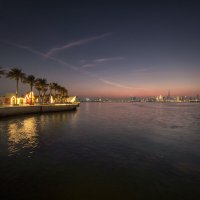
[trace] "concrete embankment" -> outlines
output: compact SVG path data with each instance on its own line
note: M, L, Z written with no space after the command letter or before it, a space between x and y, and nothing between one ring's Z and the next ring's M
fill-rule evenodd
M52 112L67 111L71 111L76 110L77 106L78 105L69 104L65 104L67 105L46 105L22 106L3 107L0 107L0 117L14 116L17 115L32 114L43 113Z

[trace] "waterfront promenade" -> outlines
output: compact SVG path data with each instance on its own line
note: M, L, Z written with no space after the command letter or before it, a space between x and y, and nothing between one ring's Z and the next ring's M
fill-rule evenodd
M8 106L0 107L0 117L14 116L17 115L32 114L36 114L50 112L68 111L71 111L76 110L76 109L79 104L80 103L73 103L69 104L54 104L40 105L16 106Z

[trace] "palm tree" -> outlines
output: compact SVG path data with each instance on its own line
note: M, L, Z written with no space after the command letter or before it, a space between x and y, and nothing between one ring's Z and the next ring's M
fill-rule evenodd
M63 96L68 97L68 91L64 86L63 91Z
M35 88L38 92L39 97L39 101L40 103L41 95L41 87L39 83L39 82L36 81L35 86Z
M48 84L42 88L43 96L43 102L47 101L46 100L46 93L48 90Z
M57 102L58 102L59 97L59 93L60 87L57 83L53 83L54 87L54 95Z
M14 79L16 80L16 105L17 103L18 94L19 86L19 80L20 80L22 81L25 76L25 75L22 71L21 69L16 68L12 68L7 74L7 78Z
M60 98L62 99L64 95L64 87L60 86L59 90L60 92Z
M32 105L32 97L33 87L35 83L36 80L35 77L36 76L30 75L26 77L25 76L23 82L29 84L31 92L31 100L30 104Z
M39 99L41 97L40 94L41 91L42 93L42 104L44 101L44 97L47 90L48 84L47 85L47 80L45 79L40 79L42 78L38 79L35 81L36 90L37 89L39 93Z
M0 66L0 79L1 77L1 76L5 74L5 70L3 70Z
M54 87L54 93L55 97L57 94L56 93L58 90L59 85L57 83L53 83Z
M50 83L49 84L50 96L52 96L52 91L55 90L55 85L57 84L52 82Z
M56 91L58 92L57 96L58 100L62 102L64 97L68 97L68 90L66 88L59 85L56 86Z
M59 102L63 99L61 99L62 97L62 87L59 85L56 86L56 91L59 93L57 95Z
M61 98L64 99L62 98L67 98L68 96L68 91L65 87L61 87Z
M56 89L58 84L54 82L51 82L49 85L50 94L50 98L52 98L54 96L55 97L56 95ZM54 95L53 94L53 89L54 91ZM51 102L51 101L50 100L50 102Z

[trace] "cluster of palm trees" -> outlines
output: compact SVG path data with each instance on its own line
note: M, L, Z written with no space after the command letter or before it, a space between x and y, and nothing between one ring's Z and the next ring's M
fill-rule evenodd
M33 97L32 96L34 86L35 88L38 92L39 99L39 103L45 103L46 101L45 97L48 90L49 88L49 93L50 97L54 97L55 98L57 102L62 102L64 97L65 98L68 97L68 90L64 87L61 86L56 83L52 82L51 83L47 83L47 80L42 78L37 78L36 80L35 76L31 75L26 75L26 74L22 72L22 70L17 68L13 68L11 69L7 72L0 67L0 79L2 75L6 75L6 77L10 79L14 79L16 82L16 105L17 103L18 94L19 88L19 81L21 81L21 82L29 85L30 86L31 96L31 100L30 104L32 104Z

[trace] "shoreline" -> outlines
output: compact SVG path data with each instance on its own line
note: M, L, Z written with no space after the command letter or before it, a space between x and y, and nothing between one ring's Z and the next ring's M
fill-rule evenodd
M187 104L185 103L189 104L189 103L193 104L200 103L200 101L196 101L184 102L160 102L144 101L131 101L133 102L129 101L81 101L81 103L142 103L140 104L144 103L148 103L163 104Z
M4 117L15 116L30 114L35 114L48 113L53 112L70 111L75 111L79 105L78 103L76 104L64 104L46 105L31 105L25 106L12 106L0 107L0 118Z

